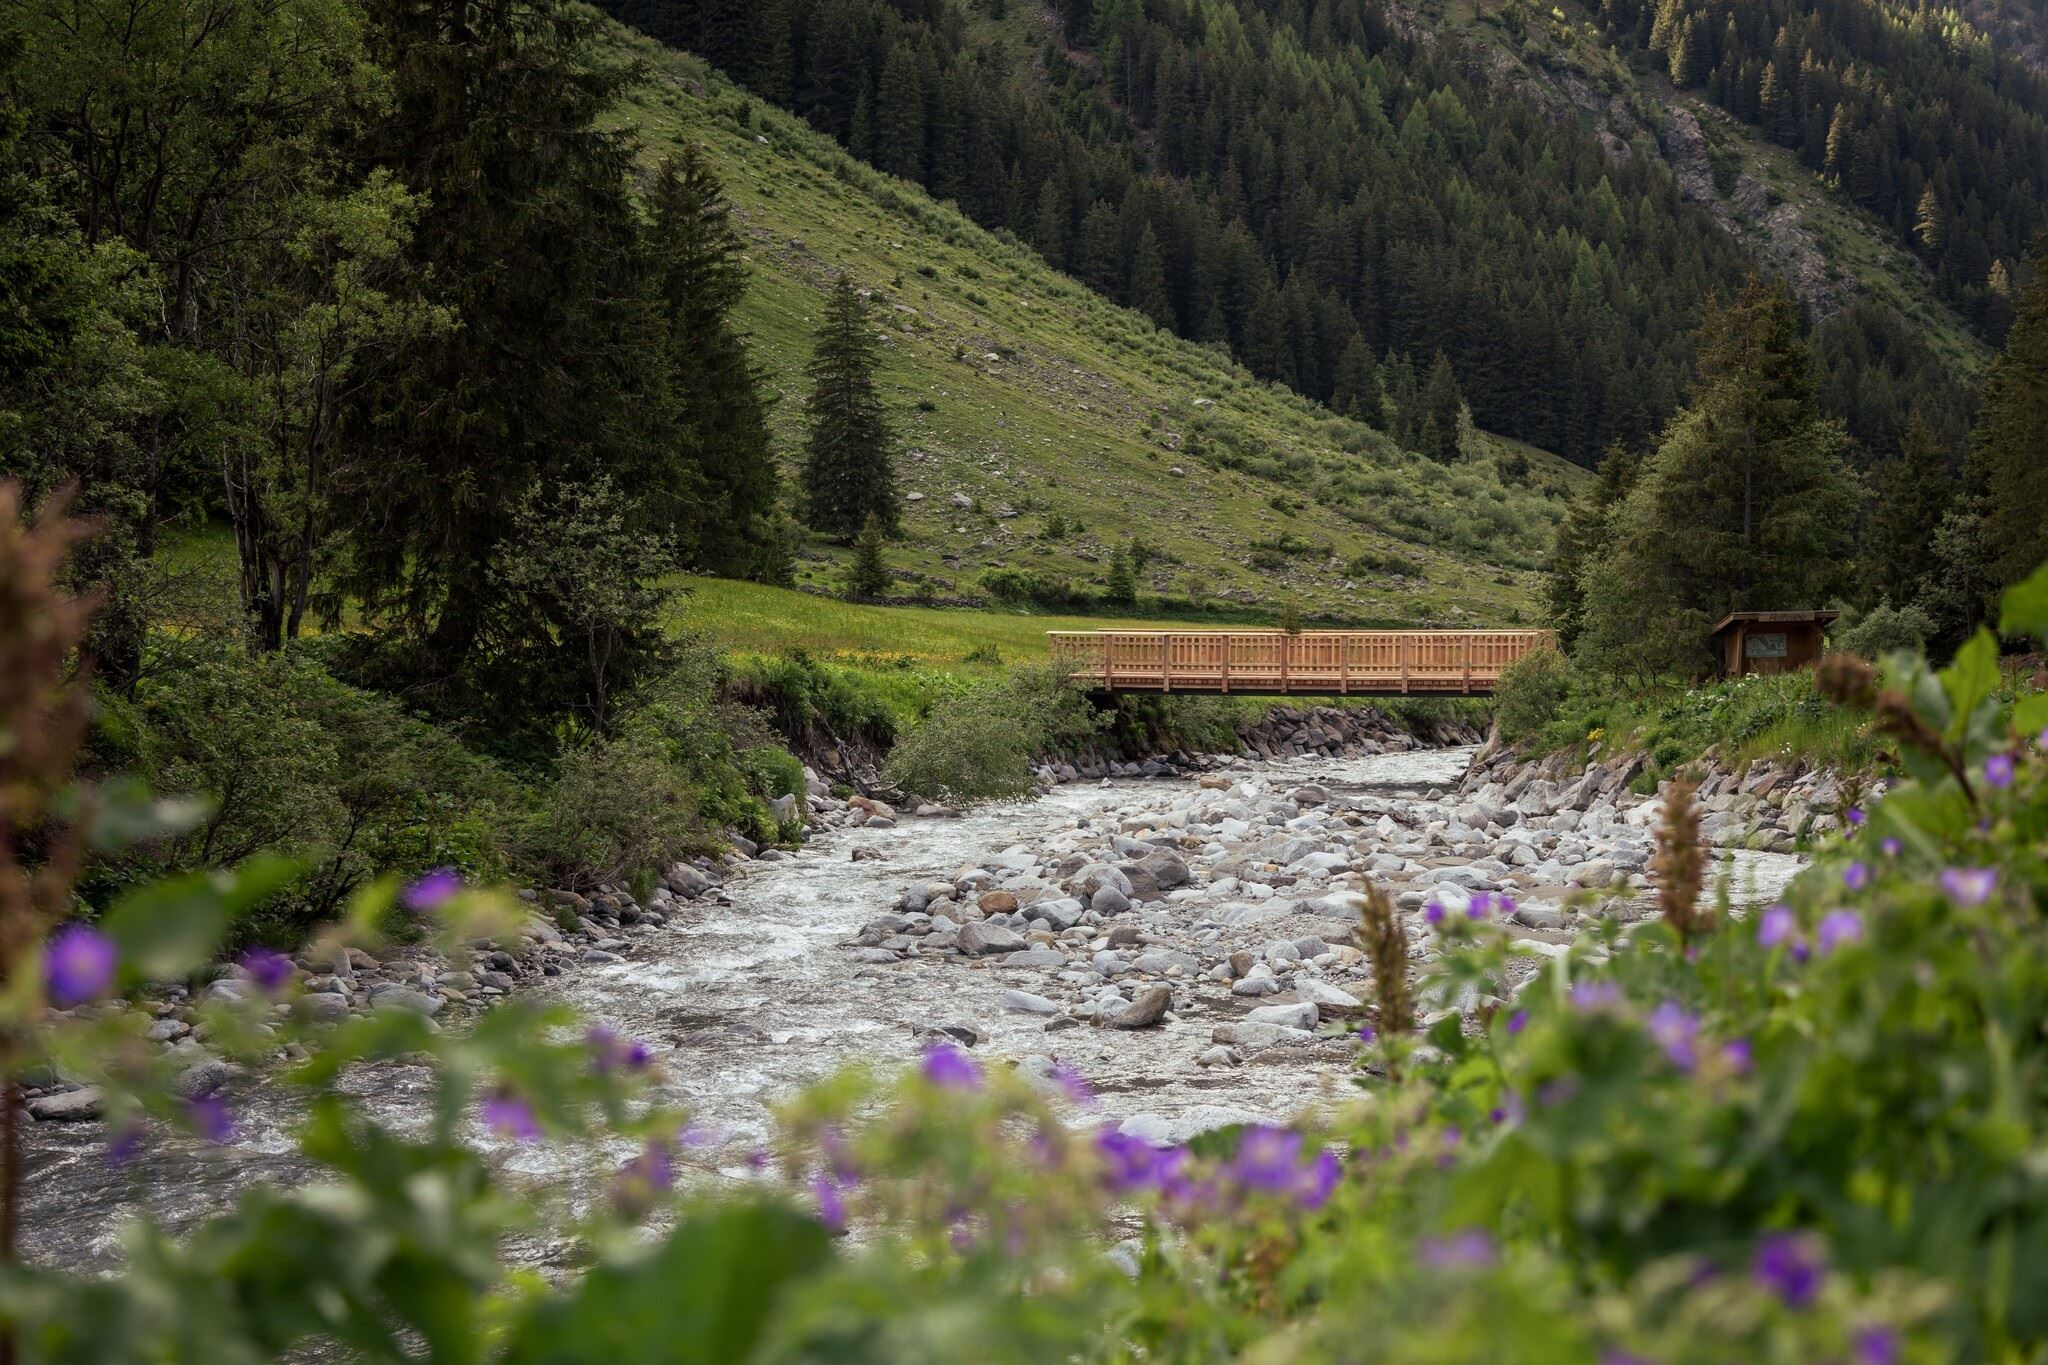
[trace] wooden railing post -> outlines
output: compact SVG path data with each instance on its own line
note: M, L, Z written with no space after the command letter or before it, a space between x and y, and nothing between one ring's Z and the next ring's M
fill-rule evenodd
M1289 659L1291 642L1294 637L1283 631L1279 636L1280 690L1284 695L1289 689Z
M1161 675L1161 688L1163 693L1171 692L1171 647L1172 637L1170 633L1162 633L1160 649Z
M1221 679L1220 691L1224 694L1229 694L1230 666L1234 637L1231 633L1225 632L1220 635L1222 650Z

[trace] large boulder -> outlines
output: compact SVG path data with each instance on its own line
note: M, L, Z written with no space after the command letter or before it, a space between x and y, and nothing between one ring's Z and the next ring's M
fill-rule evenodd
M960 927L956 939L956 948L970 957L1023 951L1027 945L1023 937L1009 928L984 922L971 922Z
M1129 1005L1106 1020L1110 1027L1128 1030L1153 1026L1161 1022L1171 1002L1171 994L1168 986L1154 985L1140 990Z

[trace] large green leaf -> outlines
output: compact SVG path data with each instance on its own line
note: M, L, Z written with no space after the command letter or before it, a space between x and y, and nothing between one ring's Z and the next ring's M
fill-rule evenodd
M566 1296L546 1299L517 1325L504 1358L508 1365L601 1361L613 1365L671 1361L707 1365L744 1361L755 1349L783 1288L791 1281L815 1272L832 1258L830 1237L818 1223L780 1206L758 1204L696 1214L681 1221L663 1246L642 1259L595 1268Z
M229 871L188 874L138 888L120 898L101 926L118 946L123 984L174 978L186 974L214 957L233 918L280 890L300 872L300 863L284 858L262 854Z
M2044 563L2027 578L2007 591L2002 601L1998 629L2006 636L2030 635L2048 643L2048 563Z
M1951 665L1939 673L1940 681L1949 701L1950 715L1946 731L1950 741L1961 741L1968 732L1980 706L1994 693L2000 682L1997 641L1988 630L1980 628L1958 651Z
M2048 729L2048 693L2036 693L2019 698L2015 703L2013 714L2014 728L2023 736L2031 736Z

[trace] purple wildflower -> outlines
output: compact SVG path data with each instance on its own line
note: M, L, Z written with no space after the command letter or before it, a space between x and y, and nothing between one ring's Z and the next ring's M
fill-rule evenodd
M225 1099L216 1093L206 1093L187 1100L184 1107L187 1122L201 1138L215 1144L225 1144L234 1132L233 1115Z
M1775 1294L1789 1307L1801 1309L1810 1305L1817 1296L1824 1276L1824 1268L1817 1246L1811 1238L1795 1234L1778 1233L1767 1235L1759 1241L1752 1264L1752 1274L1760 1285Z
M112 986L118 955L116 946L109 937L85 925L70 925L49 939L45 956L46 985L51 1003L60 1009L85 1003L102 995Z
M1824 955L1847 943L1859 941L1864 935L1864 920L1860 912L1848 909L1837 909L1822 917L1817 927L1815 937L1818 951Z
M239 961L258 987L266 993L275 994L283 990L293 977L293 966L289 959L277 951L264 947L254 947L242 954Z
M1322 1208L1334 1190L1341 1176L1341 1163L1334 1149L1325 1147L1301 1174L1295 1188L1296 1199L1302 1208L1312 1211Z
M2015 778L2015 762L2009 754L1999 753L1987 758L1984 769L1984 779L1991 788L2002 790L2010 786Z
M1295 1183L1302 1144L1301 1134L1290 1130L1262 1125L1246 1132L1226 1173L1246 1187L1272 1192L1287 1192Z
M635 1202L657 1193L664 1193L673 1188L675 1177L674 1155L668 1143L652 1139L642 1151L628 1162L620 1173L620 1196L630 1202Z
M1942 871L1937 881L1944 893L1960 906L1977 906L1987 902L1996 888L1997 872L1990 868L1953 868Z
M1845 818L1850 826L1860 826L1864 824L1866 819L1866 814L1860 806L1851 806L1845 813Z
M1758 943L1765 948L1776 948L1795 939L1797 932L1796 916L1790 907L1782 903L1776 903L1766 908L1758 920Z
M1495 1259L1496 1249L1492 1238L1484 1230L1472 1228L1441 1238L1423 1238L1418 1245L1418 1252L1424 1264L1435 1270L1468 1270L1489 1268Z
M1886 1325L1868 1325L1857 1330L1852 1337L1852 1358L1856 1365L1896 1365L1902 1357L1902 1343L1896 1330Z
M637 1071L645 1069L652 1057L647 1045L636 1040L626 1040L605 1025L594 1025L586 1032L585 1041L593 1056L593 1066L599 1073L609 1073L615 1070Z
M1376 1040L1376 1030L1370 1024L1362 1026L1356 1030L1356 1036L1362 1044L1370 1044Z
M1860 892L1866 888L1869 882L1870 871L1867 865L1860 861L1853 861L1844 868L1842 878L1845 887L1852 892Z
M1618 1005L1621 998L1619 987L1607 979L1576 982L1571 989L1571 1001L1575 1008L1585 1012L1594 1012Z
M961 1050L950 1044L942 1043L928 1050L923 1060L922 1073L927 1082L942 1089L969 1091L980 1090L983 1080L981 1068Z
M1083 1074L1069 1063L1058 1063L1050 1070L1049 1077L1072 1103L1082 1107L1091 1107L1096 1101L1095 1092Z
M1699 1019L1674 1001L1667 1000L1650 1013L1645 1022L1647 1030L1662 1049L1670 1062L1680 1070L1689 1072L1695 1068L1698 1060L1696 1043L1699 1030Z
M541 1130L531 1106L516 1096L500 1094L486 1099L481 1108L481 1116L487 1128L498 1136L521 1142L536 1142L541 1136Z
M685 1150L692 1151L701 1150L717 1145L723 1140L723 1135L712 1128L700 1123L691 1122L682 1127L678 1132L676 1142Z
M1426 921L1433 926L1441 926L1446 917L1446 909L1439 901L1431 900L1426 905L1424 911Z
M847 1211L844 1195L846 1187L836 1180L821 1175L813 1178L810 1183L810 1189L819 1206L819 1221L832 1233L842 1233L847 1225Z
M1506 1031L1511 1036L1517 1035L1525 1029L1529 1020L1527 1009L1517 1009L1509 1017L1506 1024Z
M1510 1091L1503 1096L1501 1103L1491 1111L1490 1116L1495 1124L1518 1123L1525 1117L1525 1108L1522 1098L1518 1093Z
M1721 1050L1722 1059L1738 1074L1746 1074L1751 1070L1753 1063L1753 1051L1751 1043L1746 1039L1734 1039L1724 1044Z
M125 1165L140 1153L145 1144L145 1133L141 1124L131 1122L120 1127L110 1134L105 1149L104 1156L108 1166L117 1168Z
M1894 837L1888 836L1880 841L1880 850L1887 857L1896 858L1901 850L1902 846L1899 840Z
M457 894L463 886L461 874L453 867L441 867L427 872L406 887L401 894L401 901L410 909L419 913L426 913L438 909Z

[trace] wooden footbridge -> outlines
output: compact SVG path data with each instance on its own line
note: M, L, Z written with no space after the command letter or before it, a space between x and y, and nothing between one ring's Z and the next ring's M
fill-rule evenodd
M1054 660L1085 685L1112 692L1335 696L1491 695L1505 666L1534 649L1552 644L1551 632L1539 630L1284 631L1104 631L1048 631Z

